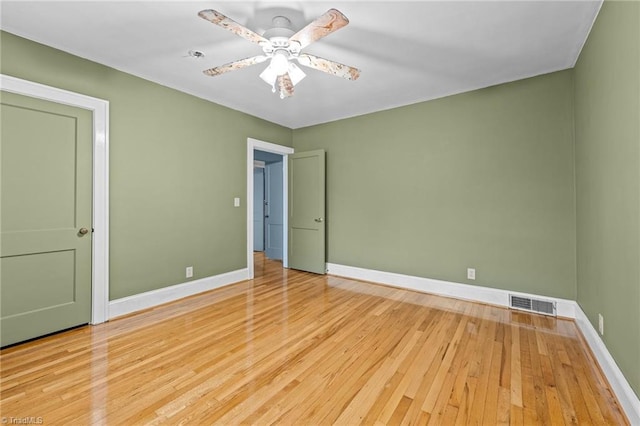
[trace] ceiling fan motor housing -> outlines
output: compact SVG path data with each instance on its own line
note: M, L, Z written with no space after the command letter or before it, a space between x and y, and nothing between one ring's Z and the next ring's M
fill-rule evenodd
M262 35L264 37L271 40L273 38L282 38L287 39L296 33L291 27L291 20L284 16L276 16L272 18L272 27L266 30Z

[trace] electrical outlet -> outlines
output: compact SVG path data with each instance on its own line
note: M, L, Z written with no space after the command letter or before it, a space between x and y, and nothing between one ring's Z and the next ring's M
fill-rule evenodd
M604 335L604 319L602 315L603 314L598 314L598 325L599 333L602 335Z
M234 200L234 207L240 207L240 199L239 197L235 197Z
M187 267L186 268L186 278L190 278L193 277L193 267L191 266Z
M476 270L473 268L468 268L467 271L467 279L474 280L475 280L476 276Z

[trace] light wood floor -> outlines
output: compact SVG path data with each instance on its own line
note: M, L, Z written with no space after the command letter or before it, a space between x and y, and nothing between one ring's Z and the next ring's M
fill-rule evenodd
M540 424L622 425L628 423L573 322L328 276L321 276L282 269L279 263L256 257L256 280L233 285L94 327L84 327L0 351L2 417L41 417L45 424L282 424L286 425L319 424Z

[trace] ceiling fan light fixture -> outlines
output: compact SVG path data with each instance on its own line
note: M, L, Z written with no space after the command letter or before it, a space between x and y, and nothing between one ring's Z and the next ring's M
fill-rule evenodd
M288 52L285 50L276 50L274 53L270 63L270 68L278 75L283 75L288 71L289 67Z
M271 65L269 65L259 76L261 79L271 86L275 87L275 83L277 79L278 75L273 69Z
M288 73L294 86L306 77L306 73L295 64L291 62L288 62L288 66L285 72ZM274 69L272 65L270 65L258 76L270 86L275 87L276 82L279 75Z
M289 62L288 73L294 86L299 83L302 79L306 77L306 75L297 65L292 62Z

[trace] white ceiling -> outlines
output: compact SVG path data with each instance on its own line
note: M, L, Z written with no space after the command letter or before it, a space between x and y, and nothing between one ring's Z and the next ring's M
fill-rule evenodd
M203 1L71 1L3 1L1 5L0 26L4 30L249 114L292 128L297 128L405 105L573 67L603 1L412 1L406 2L334 1L279 2ZM350 19L348 26L307 47L303 51L362 69L361 78L349 81L304 67L307 77L297 85L293 97L282 100L258 76L268 62L215 77L204 76L201 70L261 53L260 47L198 17L198 10L213 8L250 28L258 11L277 7L296 8L308 23L330 8L337 8ZM189 49L201 50L207 56L202 59L188 57Z

